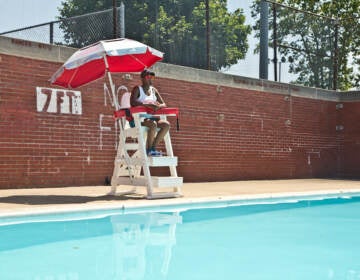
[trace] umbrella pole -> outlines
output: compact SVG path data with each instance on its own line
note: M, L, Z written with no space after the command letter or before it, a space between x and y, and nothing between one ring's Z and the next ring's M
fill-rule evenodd
M113 100L113 103L116 111L120 109L120 107L118 103L118 101L116 97L115 90L115 84L113 82L111 74L109 71L107 71L108 77L110 84L111 92Z
M113 103L116 111L120 109L120 107L118 103L118 101L116 97L115 90L115 84L114 84L112 79L111 72L109 70L109 66L106 55L103 56L104 60L108 77L110 84L112 97L113 99Z

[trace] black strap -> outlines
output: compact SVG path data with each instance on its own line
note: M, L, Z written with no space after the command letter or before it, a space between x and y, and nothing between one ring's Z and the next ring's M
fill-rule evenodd
M131 118L132 117L131 112L129 108L125 108L124 110L125 110L126 117Z

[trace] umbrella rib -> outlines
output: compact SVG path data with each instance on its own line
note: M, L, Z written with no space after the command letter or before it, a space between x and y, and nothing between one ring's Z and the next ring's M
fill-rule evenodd
M74 72L72 76L71 77L71 78L68 83L69 88L72 88L71 83L78 71L79 67L77 67Z
M141 64L146 68L147 68L147 64L146 66L142 61L138 59L134 56L130 54L131 57L135 60Z

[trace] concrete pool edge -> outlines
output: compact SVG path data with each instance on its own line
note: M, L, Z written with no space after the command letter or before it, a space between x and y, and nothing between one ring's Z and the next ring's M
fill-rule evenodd
M113 211L117 213L131 213L164 210L184 211L191 208L222 207L251 204L270 203L277 203L295 200L295 201L304 200L349 197L360 196L360 189L340 189L338 190L325 190L298 192L267 193L259 194L249 194L222 196L217 196L189 198L185 197L173 199L161 200L150 200L128 201L123 201L109 205L103 204L99 205L95 204L54 205L43 207L32 207L28 209L21 209L4 212L0 212L0 224L8 224L6 220L16 219L14 220L36 217L43 217L47 215L58 216L61 221L61 216L69 216L82 215L83 218L90 218L94 211L98 211L102 212L98 216L106 216L111 215Z

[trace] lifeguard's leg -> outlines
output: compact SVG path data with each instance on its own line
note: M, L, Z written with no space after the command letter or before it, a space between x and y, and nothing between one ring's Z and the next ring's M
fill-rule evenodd
M168 121L164 120L159 120L157 123L157 127L161 129L160 130L157 134L155 140L153 142L153 147L155 147L163 140L165 136L168 132L170 128L170 123Z
M157 125L155 121L149 119L145 119L141 124L142 125L148 127L149 129L147 133L146 148L148 151L152 146L153 148L156 133Z

